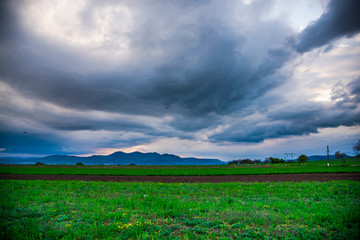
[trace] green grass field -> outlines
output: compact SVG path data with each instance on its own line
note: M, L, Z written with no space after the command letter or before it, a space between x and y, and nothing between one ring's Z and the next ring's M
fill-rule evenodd
M305 173L345 172L360 172L360 161L358 157L353 159L347 160L345 166L342 166L342 162L339 160L331 160L330 168L326 166L326 161L315 161L309 162L304 165L296 164L298 163L268 165L264 164L258 165L247 165L243 166L239 165L235 166L224 165L214 166L53 166L55 165L37 166L31 165L25 166L21 165L5 166L4 165L0 167L0 173L5 174L42 174L95 175L122 175L145 176L152 176L156 175L161 176L211 175L228 175L263 174L282 174Z
M0 181L1 205L1 239L200 239L359 239L360 219L360 183L350 181L328 182L272 183L245 183L195 184L131 183L64 181L22 181L8 180Z

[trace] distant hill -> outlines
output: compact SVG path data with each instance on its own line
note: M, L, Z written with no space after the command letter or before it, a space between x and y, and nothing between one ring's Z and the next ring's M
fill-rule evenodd
M83 157L64 155L52 155L40 158L0 158L0 164L33 164L37 162L41 162L47 164L68 164L73 165L80 162L86 165L127 165L131 164L142 165L221 165L227 163L217 159L187 158L182 158L176 155L169 154L149 153L145 153L137 152L127 153L119 151L120 152L115 152L109 155L94 155L87 157Z
M324 160L327 160L327 155L311 155L313 156L308 156L308 161ZM329 159L332 160L336 159L335 155L329 155Z
M176 155L171 154L147 153L137 152L127 153L119 151L108 155L94 155L87 157L82 157L67 155L52 155L40 158L14 158L8 157L0 158L0 164L33 164L37 162L41 162L47 164L56 164L54 165L68 164L73 165L80 162L86 165L127 165L131 164L142 165L220 165L228 163L217 159L206 159L190 157L191 158L182 158ZM328 159L326 155L313 155L308 157L308 161L324 160ZM336 159L334 155L329 155L330 160Z

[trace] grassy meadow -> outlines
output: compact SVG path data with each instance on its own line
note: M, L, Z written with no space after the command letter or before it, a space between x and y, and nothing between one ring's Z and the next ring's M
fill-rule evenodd
M0 184L1 202L1 239L359 239L360 219L360 183L352 181L316 182L254 183L222 183L218 184L204 183L199 184L167 183L132 183L65 181L35 181L1 180Z
M330 167L326 166L327 161L311 161L303 165L297 163L277 164L242 165L225 165L203 166L131 166L127 165L101 166L95 166L53 165L38 166L32 165L0 165L0 174L34 174L77 175L112 175L135 176L195 176L208 175L212 176L219 175L239 175L262 174L290 174L309 173L354 172L360 172L360 157L347 160L345 166L342 166L342 160L331 160Z

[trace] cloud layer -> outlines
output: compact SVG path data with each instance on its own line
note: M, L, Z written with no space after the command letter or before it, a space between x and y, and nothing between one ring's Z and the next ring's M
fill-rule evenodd
M359 70L349 78L328 81L331 97L325 102L313 101L305 91L302 99L287 98L277 93L280 89L293 92L302 92L287 85L301 84L293 77L301 60L313 55L332 54L343 39L355 39L354 49L359 52L360 10L358 1L330 1L323 14L300 32L296 32L288 25L287 20L276 14L277 1L253 1L249 4L236 1L225 4L217 1L144 1L63 1L54 3L38 1L2 1L1 10L0 46L1 138L0 148L9 153L86 153L98 148L123 148L156 141L160 138L172 138L207 141L216 144L243 142L261 142L265 140L291 136L299 136L318 132L320 128L359 125Z

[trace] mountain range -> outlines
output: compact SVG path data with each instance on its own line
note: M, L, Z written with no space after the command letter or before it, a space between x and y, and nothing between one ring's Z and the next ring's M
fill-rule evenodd
M60 165L63 164L75 165L77 163L81 163L85 165L128 165L132 164L139 165L218 165L227 164L227 162L216 159L208 159L189 157L191 158L184 158L171 154L147 153L137 152L127 153L119 151L108 155L94 155L87 157L83 157L67 155L54 155L38 158L24 158L4 157L0 157L0 164L33 164L37 162L48 164ZM327 155L313 155L308 157L308 161L321 160L327 160ZM335 159L335 155L329 155L330 160Z
M68 164L73 165L80 162L85 165L128 165L132 164L141 165L219 165L227 163L217 159L208 159L189 157L191 158L183 158L176 155L170 154L160 154L155 152L151 153L145 153L137 152L127 153L119 151L113 153L109 155L94 155L87 157L82 157L66 155L52 155L44 157L38 158L0 158L0 164L33 164L37 162L48 164Z

